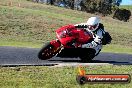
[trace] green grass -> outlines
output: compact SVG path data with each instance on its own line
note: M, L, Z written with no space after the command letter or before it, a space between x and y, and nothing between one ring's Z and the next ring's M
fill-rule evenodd
M120 8L124 8L132 11L132 5L121 5Z
M31 66L27 67L0 67L0 87L3 88L105 88L131 88L132 84L132 83L126 84L91 84L79 85L76 81L76 76L78 73L78 68L76 67L52 67L34 67ZM108 66L85 66L84 69L85 69L87 74L130 74L132 77L132 66L114 66L110 65Z
M119 53L123 53L132 54L132 48L127 46L115 45L108 45L104 46L101 52L106 52Z
M7 41L5 41L1 40L3 41L0 40L1 43L0 46L8 46L21 47L25 47L29 48L27 47L32 48L39 48L43 46L45 44L39 43L33 42L35 43L31 42L28 42L24 41L26 42L20 41L9 41L11 40Z
M70 24L74 24L78 23L85 22L87 21L88 17L92 16L96 16L93 14L89 14L89 13L72 10L58 7L42 4L35 3L26 1L27 0L12 0L12 5L10 5L10 1L8 0L0 0L0 46L8 46L27 47L40 47L45 43L54 39L55 39L55 29L56 29L64 25ZM129 22L124 22L113 19L110 17L99 17L101 18L101 22L104 24L106 31L110 32L111 35L113 39L112 42L113 43L109 45L104 48L103 52L115 52L132 53L130 49L132 48L132 29L131 31L132 25L132 20L131 18Z

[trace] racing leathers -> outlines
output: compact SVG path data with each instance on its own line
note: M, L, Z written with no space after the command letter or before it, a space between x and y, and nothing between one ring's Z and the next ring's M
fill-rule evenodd
M74 25L76 28L80 28L83 29L81 28L85 29L90 32L93 36L93 41L89 43L85 44L82 45L82 48L91 48L95 49L96 53L94 54L96 55L101 51L102 47L102 42L103 34L105 34L103 23L102 25L100 22L98 28L94 31L92 31L88 30L87 23L83 23Z

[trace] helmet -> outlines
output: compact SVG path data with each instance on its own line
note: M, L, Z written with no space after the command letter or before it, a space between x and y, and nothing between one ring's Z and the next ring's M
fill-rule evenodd
M87 22L88 29L86 30L90 31L94 31L98 28L100 20L98 17L90 17Z

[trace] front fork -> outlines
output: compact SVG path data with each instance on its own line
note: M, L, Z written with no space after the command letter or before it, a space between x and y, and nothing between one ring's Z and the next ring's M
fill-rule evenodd
M61 42L57 39L55 40L53 40L49 43L52 45L56 48L60 47L61 46Z
M53 40L49 43L54 46L54 51L52 52L55 52L59 50L58 54L63 48L63 45L61 43L58 39L54 40Z

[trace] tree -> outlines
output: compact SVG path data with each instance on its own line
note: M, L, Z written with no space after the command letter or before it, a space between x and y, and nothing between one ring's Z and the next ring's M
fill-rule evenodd
M98 13L96 12L100 13L105 16L112 13L112 0L83 0L82 3L82 5L81 5L84 10L85 8L86 12L94 13Z
M117 9L114 14L113 17L115 19L116 19L126 22L130 19L131 13L131 11L126 9Z

